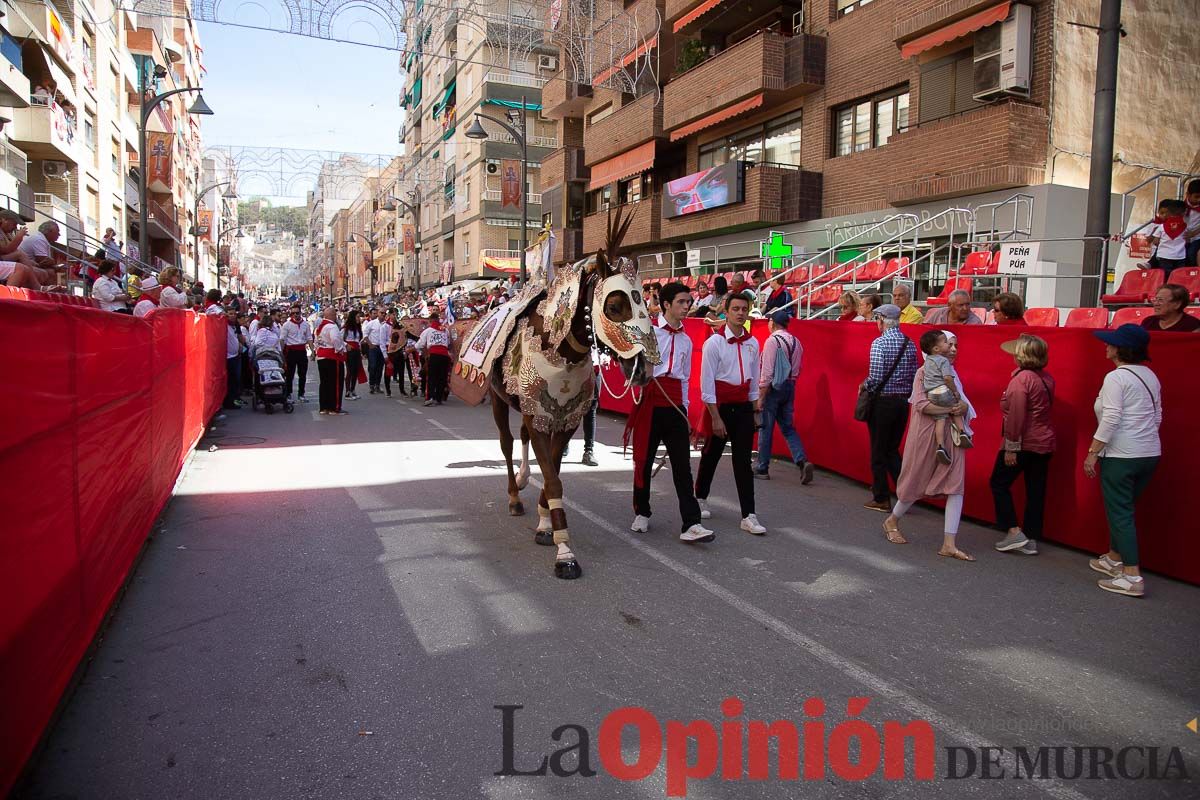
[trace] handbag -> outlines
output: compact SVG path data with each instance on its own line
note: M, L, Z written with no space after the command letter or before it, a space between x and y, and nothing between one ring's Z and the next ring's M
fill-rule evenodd
M868 421L872 413L874 402L894 373L900 361L911 342L906 336L905 343L900 349L893 363L876 390L869 390L863 385L859 389L854 412L854 419L863 422Z

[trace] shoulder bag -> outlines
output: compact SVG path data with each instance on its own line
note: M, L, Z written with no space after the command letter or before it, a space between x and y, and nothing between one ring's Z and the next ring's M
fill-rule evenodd
M905 342L900 349L891 367L875 390L868 390L865 385L860 386L854 412L854 419L863 422L869 421L875 400L891 378L911 342L905 336Z

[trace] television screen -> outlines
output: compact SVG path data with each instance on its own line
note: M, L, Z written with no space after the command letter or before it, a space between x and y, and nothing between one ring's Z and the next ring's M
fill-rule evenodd
M673 218L744 201L744 161L732 161L724 164L671 181L666 184L663 213L665 218Z

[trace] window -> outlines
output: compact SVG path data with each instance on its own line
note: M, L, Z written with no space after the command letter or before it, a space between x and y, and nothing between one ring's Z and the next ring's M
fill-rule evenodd
M614 107L611 103L595 111L588 115L587 119L589 127L599 122L614 113Z
M855 10L866 5L870 4L873 0L837 0L837 16L841 17L851 13Z
M608 210L612 204L612 186L606 186L601 189L587 193L587 213L590 214Z
M906 130L909 124L909 95L906 89L899 92L894 91L838 108L834 112L834 157L846 155L886 144L894 134Z
M706 169L735 160L781 164L800 166L800 149L802 112L798 110L754 126L744 129L721 139L701 145L699 149L699 169Z
M924 123L963 112L983 105L973 99L973 48L969 48L923 65L920 74L920 97L919 122Z
M618 184L618 201L620 204L635 203L640 201L642 192L642 175L637 175L630 179L622 181Z
M471 262L471 254L470 237L469 233L464 232L462 236L463 256L463 261L465 265L469 265Z

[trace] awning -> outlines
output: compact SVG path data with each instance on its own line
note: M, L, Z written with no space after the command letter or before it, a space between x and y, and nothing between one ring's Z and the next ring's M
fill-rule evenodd
M522 104L518 101L512 101L493 98L487 98L483 100L483 104L490 104L512 109L520 109ZM537 111L542 111L542 106L540 103L526 102L525 106L526 110Z
M435 118L441 115L454 92L456 87L456 80L452 80L450 84L444 92L440 100L434 105L432 113Z
M717 6L721 4L724 0L706 0L690 12L676 21L673 26L673 32L678 32L683 28Z
M658 34L629 53L616 65L611 66L593 78L593 84L599 84L606 80L614 74L620 69L627 67L639 58L648 53L658 45Z
M973 14L901 45L901 57L907 59L1006 19L1009 14L1011 2L1007 0L998 5Z
M40 47L51 78L55 83L57 91L70 103L74 106L78 106L70 79L56 61L54 57L44 45Z
M761 93L746 100L736 103L702 118L695 122L685 125L674 130L670 134L670 141L676 141L741 114L759 107L764 103L764 94Z
M422 91L422 78L417 78L412 87L412 104L414 108L420 106Z
M653 168L655 159L655 141L653 140L591 167L591 179L588 190L594 190L635 174L640 174Z

